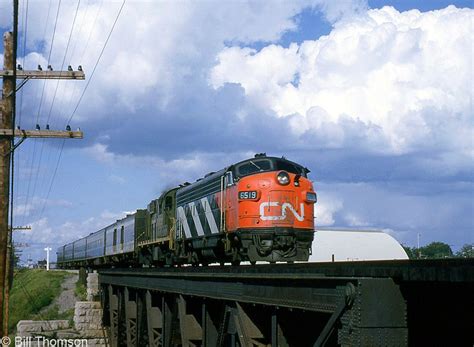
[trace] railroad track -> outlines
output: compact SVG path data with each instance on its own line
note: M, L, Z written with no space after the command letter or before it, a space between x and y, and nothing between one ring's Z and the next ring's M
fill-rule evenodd
M99 273L112 275L117 274L136 276L207 276L263 276L293 278L317 276L338 277L390 277L394 279L405 281L414 281L425 280L429 281L470 282L474 281L474 258L469 259L442 259L363 261L333 262L323 263L265 264L232 266L228 265L222 266L201 266L197 267L189 266L175 267L133 268L122 268L102 269Z

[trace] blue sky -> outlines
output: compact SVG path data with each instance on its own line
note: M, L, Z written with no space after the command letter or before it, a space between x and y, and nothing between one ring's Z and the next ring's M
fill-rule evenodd
M94 231L130 211L143 207L167 188L196 178L259 152L285 156L310 168L319 197L316 224L322 226L383 229L405 244L414 246L419 232L422 244L443 240L455 249L473 241L474 217L473 186L473 78L472 23L474 12L469 1L311 1L289 2L127 2L87 91L71 121L72 128L80 127L85 132L85 140L67 140L61 153L61 140L27 140L16 154L15 225L32 225L33 231L17 232L14 240L31 245L23 250L23 259L44 257L44 246L55 247ZM121 3L93 0L81 3L72 29L77 2L62 3L53 42L53 27L58 2L30 3L27 21L24 8L20 9L19 62L27 69L48 65L49 46L53 43L50 62L59 71L66 52L66 64L82 65L89 78ZM87 81L61 81L55 97L56 81L48 81L42 98L43 81L29 81L18 97L18 118L21 128L30 129L38 122L43 127L49 118L51 128L64 128ZM0 26L5 31L10 25L10 1L0 0Z

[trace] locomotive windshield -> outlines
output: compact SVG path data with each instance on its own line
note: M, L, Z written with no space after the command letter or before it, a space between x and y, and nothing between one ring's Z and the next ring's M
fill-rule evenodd
M285 159L273 158L260 158L256 159L252 159L239 164L236 166L235 173L237 177L241 177L256 173L270 171L275 171L282 170L286 171L290 173L299 174L306 178L306 169L299 165L289 161Z
M267 159L260 159L258 160L250 160L241 164L237 167L237 176L241 177L244 176L259 172L270 171L272 170L272 165L271 160Z
M278 170L283 170L291 173L298 174L305 176L306 176L306 171L300 166L296 164L289 161L280 159L276 159L275 162L275 169Z

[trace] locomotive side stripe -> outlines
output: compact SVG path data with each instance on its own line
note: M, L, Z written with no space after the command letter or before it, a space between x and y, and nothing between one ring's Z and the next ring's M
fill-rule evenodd
M205 197L201 199L201 203L206 215L207 222L210 228L212 234L214 234L218 233L218 228L208 200L207 197Z
M194 202L192 202L188 204L188 205L191 211L191 213L198 236L202 236L204 235L204 231L195 205Z
M184 209L181 205L180 207L177 208L177 212L178 218L182 225L184 229L186 237L189 238L193 237L192 236L191 233L187 220Z

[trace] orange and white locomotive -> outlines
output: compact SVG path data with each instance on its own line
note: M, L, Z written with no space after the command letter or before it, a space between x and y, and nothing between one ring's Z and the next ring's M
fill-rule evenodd
M86 251L80 253L80 259L75 256L74 243L66 245L58 250L58 264L64 267L118 265L137 266L146 265L201 264L249 261L253 263L259 261L276 262L308 261L314 232L314 203L318 200L312 184L307 177L308 169L284 158L268 157L264 154L258 154L253 158L242 161L216 172L211 173L191 184L186 183L165 192L158 199L151 201L146 210L140 210L115 223L76 242L86 245ZM87 238L94 239L94 251L87 257ZM100 255L101 244L105 250ZM125 219L128 227L124 229ZM131 239L134 244L131 248Z

